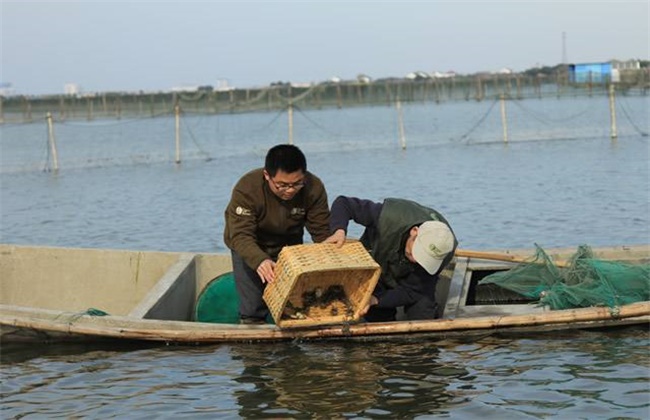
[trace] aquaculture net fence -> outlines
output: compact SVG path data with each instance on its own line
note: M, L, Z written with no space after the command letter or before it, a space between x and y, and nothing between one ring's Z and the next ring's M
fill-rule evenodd
M177 107L171 107L171 100L160 105L146 106L146 101L134 102L127 114L125 102L119 102L119 114L112 114L108 105L102 117L96 110L105 108L103 104L88 106L89 112L61 110L55 102L45 118L45 104L23 122L11 122L7 119L0 127L0 173L157 163L230 158L246 153L262 153L272 144L293 142L307 152L338 152L342 150L403 149L414 147L435 147L450 144L520 143L534 141L588 139L606 139L612 137L612 116L617 116L616 133L617 138L647 137L650 130L648 116L649 101L643 92L618 92L613 107L606 91L573 90L560 95L520 96L514 90L510 94L496 95L496 87L489 97L460 99L452 96L436 98L434 87L418 84L413 95L405 86L399 94L385 87L378 95L381 86L373 88L372 93L387 100L367 103L354 101L356 89L341 89L349 95L339 105L321 106L316 102L318 88L308 89L301 94L270 90L235 101L232 109L204 106L205 94L199 94L194 98L178 94ZM248 112L241 111L241 104L250 104ZM269 97L273 106L252 106L258 104L269 104Z

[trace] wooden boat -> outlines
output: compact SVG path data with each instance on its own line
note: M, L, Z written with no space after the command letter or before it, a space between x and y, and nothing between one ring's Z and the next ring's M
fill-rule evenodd
M498 303L476 301L477 281L487 274L510 268L514 263L458 256L440 278L437 297L443 310L441 319L422 321L404 321L284 328L273 325L249 325L197 322L193 321L195 304L201 292L211 280L231 270L230 256L225 254L185 253L0 245L0 330L2 343L17 341L102 340L136 340L172 343L200 343L246 341L333 339L378 339L394 337L451 337L609 327L650 323L650 300L613 308L597 307L553 311L530 302ZM596 258L647 264L650 260L650 245L594 248ZM573 249L552 249L547 251L556 261L573 254ZM500 251L505 255L531 255L532 250ZM100 316L89 308L98 309L110 315Z

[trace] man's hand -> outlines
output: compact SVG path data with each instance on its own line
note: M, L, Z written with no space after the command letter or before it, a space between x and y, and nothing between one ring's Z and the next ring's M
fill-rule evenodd
M274 276L275 262L270 259L266 259L259 265L256 271L260 277L263 283L272 283L274 280Z
M344 229L337 229L331 236L326 239L325 239L324 243L331 243L336 244L338 248L342 247L345 242L346 237L346 233Z

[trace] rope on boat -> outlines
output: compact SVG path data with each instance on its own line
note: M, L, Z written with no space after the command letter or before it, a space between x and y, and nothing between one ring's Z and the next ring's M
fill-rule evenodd
M80 315L100 316L108 316L109 314L101 310L94 308L89 308L84 312Z

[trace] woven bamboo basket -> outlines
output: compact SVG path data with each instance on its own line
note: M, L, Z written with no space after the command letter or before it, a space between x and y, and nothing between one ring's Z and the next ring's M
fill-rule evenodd
M351 322L359 320L361 310L368 304L380 274L380 267L372 258L360 242L348 242L339 248L332 244L309 244L284 247L280 253L275 268L275 281L267 285L263 297L277 326L284 328L291 327L302 327Z

